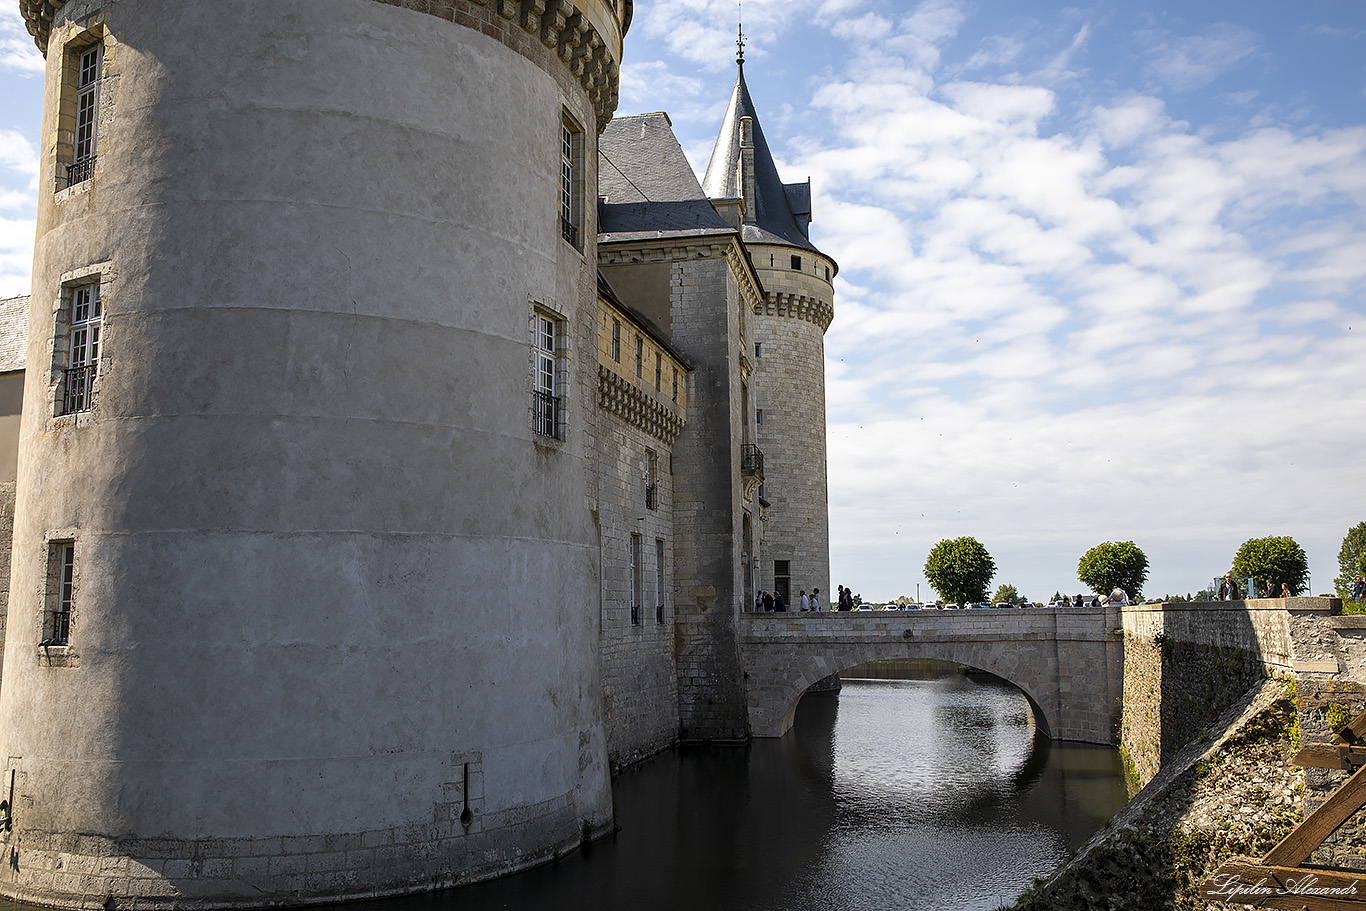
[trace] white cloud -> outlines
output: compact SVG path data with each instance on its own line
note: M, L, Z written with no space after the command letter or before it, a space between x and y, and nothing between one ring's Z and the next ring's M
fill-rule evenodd
M1143 36L1150 42L1146 73L1164 85L1178 91L1188 91L1204 87L1254 53L1258 48L1257 36L1249 29L1238 24L1224 22L1209 26L1201 34L1172 38L1163 34L1149 33Z
M1343 428L1343 417L1366 405L1366 388L1349 374L1366 356L1366 163L1363 131L1249 127L1220 142L1171 117L1162 98L1117 86L1110 101L1069 112L1041 71L1029 79L952 81L934 55L890 37L812 93L811 104L825 140L802 139L808 155L791 166L813 176L820 204L817 242L842 263L834 323L827 335L833 565L836 574L871 598L912 591L924 555L938 538L973 533L995 553L1002 574L1035 598L1079 586L1071 573L1082 550L1102 540L1137 540L1155 565L1150 591L1191 591L1223 567L1246 537L1287 531L1331 559L1326 543L1366 512L1366 495L1341 488L1352 465L1316 443L1328 426L1356 447L1366 446L1366 428ZM1245 28L1220 26L1162 48L1150 71L1182 89L1208 80L1252 54L1256 43ZM941 29L925 31L930 48L960 22L949 15ZM866 59L902 60L863 79ZM1074 34L1073 50L1090 40L1085 29ZM972 65L992 63L980 47ZM998 42L998 57L1016 53Z
M41 78L45 67L45 61L28 32L16 8L7 8L0 18L0 70L25 76Z

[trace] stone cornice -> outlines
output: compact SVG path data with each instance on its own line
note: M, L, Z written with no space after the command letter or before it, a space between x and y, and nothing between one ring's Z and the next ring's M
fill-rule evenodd
M824 334L833 319L833 307L831 303L801 295L785 293L774 293L766 296L763 302L754 306L754 314L776 316L805 320L815 324Z
M598 240L598 260L600 266L626 265L640 263L677 262L688 260L724 258L737 277L743 304L756 312L765 296L755 271L737 235L724 235L720 237L659 237L646 240L614 241Z
M667 445L671 446L685 425L683 417L647 395L640 389L599 363L598 374L598 395L600 407L657 438Z
M599 133L610 120L618 103L620 45L614 37L605 40L593 26L588 15L569 0L376 0L382 3L423 13L476 30L545 66L528 52L526 37L530 36L558 57L587 93L596 115ZM20 10L39 50L46 55L52 22L67 0L19 0ZM625 33L631 14L631 0L621 0L621 34ZM615 51L609 42L617 43Z

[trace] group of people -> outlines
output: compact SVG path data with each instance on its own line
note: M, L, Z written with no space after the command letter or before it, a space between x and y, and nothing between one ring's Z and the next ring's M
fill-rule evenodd
M1225 574L1218 590L1217 600L1240 600L1243 596L1237 581L1230 572ZM1294 596L1287 582L1282 582L1278 588L1272 579L1267 579L1264 584L1262 598L1289 598ZM1249 580L1249 587L1253 587L1254 580Z
M756 594L755 610L765 612L786 612L789 608L781 592L772 592L761 590ZM820 588L813 588L810 594L803 590L799 591L799 612L821 611ZM838 596L834 610L843 611L850 611L854 609L854 605L852 592L840 584Z
M1359 603L1366 599L1366 576L1358 575L1355 581L1351 594L1351 598L1354 603Z

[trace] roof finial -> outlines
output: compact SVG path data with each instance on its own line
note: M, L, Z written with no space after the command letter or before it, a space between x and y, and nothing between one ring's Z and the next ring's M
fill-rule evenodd
M739 68L743 70L744 54L743 23L742 8L742 0L737 0L738 35L737 42L737 56L736 61Z

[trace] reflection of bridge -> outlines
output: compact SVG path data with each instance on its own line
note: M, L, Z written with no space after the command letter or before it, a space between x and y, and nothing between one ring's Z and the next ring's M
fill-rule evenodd
M868 661L902 658L938 659L988 671L1018 686L1031 701L1038 724L1054 738L1109 744L1115 741L1121 706L1123 662L1121 618L1118 607L1101 608L929 610L830 613L742 614L740 620L742 659L746 680L750 729L755 737L779 737L791 727L797 701L808 687L827 676Z

